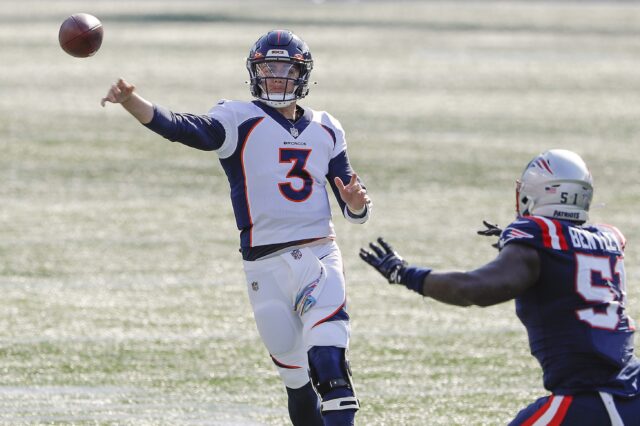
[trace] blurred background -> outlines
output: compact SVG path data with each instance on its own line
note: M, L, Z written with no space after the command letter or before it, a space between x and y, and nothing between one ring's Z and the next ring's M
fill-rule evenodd
M352 326L351 361L361 408L357 421L363 425L505 425L522 408L543 394L540 369L528 350L525 330L515 316L512 302L484 309L446 306L390 286L357 258L358 248L382 234L410 261L440 269L471 269L494 258L493 240L475 235L484 218L504 226L514 218L514 183L531 157L548 148L576 150L588 163L596 181L592 221L616 224L629 239L626 258L630 315L640 317L639 221L640 49L640 5L630 1L298 1L119 0L67 1L3 0L0 18L0 424L281 425L288 422L284 389L258 336L247 299L227 181L215 155L171 143L148 131L117 105L98 105L115 79L125 77L147 99L180 112L205 113L220 99L250 100L244 60L255 39L272 28L288 28L307 41L315 60L311 91L301 104L332 113L345 127L351 162L366 184L374 204L373 218L364 226L351 225L334 209L334 220L345 262ZM85 60L68 56L58 47L58 27L67 16L80 12L96 15L104 25L104 41L98 54Z

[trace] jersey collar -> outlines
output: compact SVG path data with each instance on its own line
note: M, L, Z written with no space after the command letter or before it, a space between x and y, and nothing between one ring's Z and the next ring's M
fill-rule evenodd
M311 122L312 117L312 113L310 109L301 107L305 113L294 123L287 119L274 108L267 105L257 100L252 101L252 103L261 109L275 121L278 123L296 139L308 126Z

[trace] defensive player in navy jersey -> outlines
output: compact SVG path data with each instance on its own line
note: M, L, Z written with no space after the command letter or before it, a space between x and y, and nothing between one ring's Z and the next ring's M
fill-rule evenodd
M361 249L360 257L379 271L391 283L404 285L422 295L450 304L464 306L474 305L489 306L515 298L516 312L528 332L531 353L538 359L543 371L543 384L552 394L541 398L517 414L511 425L640 425L640 362L634 355L633 337L634 326L625 309L626 299L624 261L625 237L612 225L591 225L586 223L593 192L591 175L584 162L577 154L566 150L550 150L539 155L529 163L517 185L517 219L501 232L498 247L500 251L496 259L477 269L467 272L438 273L426 268L410 266L382 239L370 245L372 251Z
M288 30L274 30L259 38L250 51L246 64L249 73L252 102L222 100L205 115L172 112L141 97L132 85L121 78L110 89L102 102L119 103L145 126L172 141L177 141L195 148L216 153L229 181L231 201L240 235L240 245L248 293L259 333L286 387L289 399L289 414L294 425L353 425L359 403L355 395L347 355L350 331L341 254L336 243L326 185L330 184L346 220L357 224L366 222L370 213L370 202L365 189L349 163L344 132L339 122L329 114L298 105L297 101L307 95L313 59L306 43Z

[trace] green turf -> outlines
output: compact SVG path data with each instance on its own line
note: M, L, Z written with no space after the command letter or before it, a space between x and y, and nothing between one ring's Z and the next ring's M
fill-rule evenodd
M352 163L367 184L376 209L367 226L352 226L336 215L335 222L345 261L353 329L351 359L362 409L357 418L360 425L504 425L522 407L545 393L537 364L528 352L525 333L513 312L513 303L482 309L445 306L388 285L357 258L357 248L384 234L408 260L442 269L473 268L496 255L488 240L474 235L483 218L505 224L513 217L514 182L530 157L550 147L577 150L589 164L597 182L592 219L616 224L628 236L627 269L630 314L640 316L639 266L640 147L640 7L630 2L300 1L64 1L4 0L0 9L0 373L0 424L286 425L286 395L253 324L237 250L238 237L228 197L227 182L215 156L163 140L140 126L118 106L99 107L99 100L120 75L136 84L141 95L177 111L204 113L220 98L249 99L244 58L256 37L272 28L288 27L306 39L315 57L314 86L303 104L332 112L346 129ZM73 12L95 13L104 23L104 46L94 58L78 59L65 55L57 44L58 25Z

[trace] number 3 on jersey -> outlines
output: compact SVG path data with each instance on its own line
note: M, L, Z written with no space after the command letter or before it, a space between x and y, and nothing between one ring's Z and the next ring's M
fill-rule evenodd
M291 182L284 182L278 183L279 189L282 195L287 199L294 202L302 202L308 199L312 192L313 188L313 178L305 168L308 159L311 153L311 149L282 148L279 152L279 163L293 163L290 170L287 174L287 178L298 178L302 180L302 186L297 189Z
M578 254L576 256L577 265L576 290L585 301L596 304L606 310L600 312L593 308L580 309L576 311L578 318L596 328L611 330L616 330L621 321L626 318L624 306L625 290L625 274L622 259L616 259L615 268L611 267L610 257L606 256L593 256ZM594 271L600 275L601 280L594 280Z

